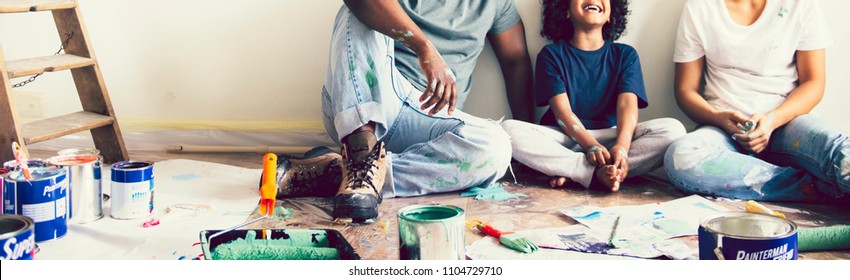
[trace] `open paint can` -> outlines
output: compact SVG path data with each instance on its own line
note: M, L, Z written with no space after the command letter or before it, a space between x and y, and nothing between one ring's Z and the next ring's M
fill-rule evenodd
M124 161L113 164L111 170L111 216L116 219L135 219L144 218L149 216L153 213L154 191L154 184L153 163L141 161Z
M4 178L9 172L10 171L4 168L0 168L0 199L6 200L5 199L5 189ZM0 211L1 214L3 212L1 211Z
M102 199L101 170L101 160L100 156L94 155L67 155L63 156L57 156L46 160L49 164L63 168L67 171L70 190L69 208L69 223L76 224L82 224L96 221L103 217Z
M3 249L0 252L0 260L32 260L36 251L36 247L34 229L34 223L32 219L28 217L19 215L2 215L0 218L0 245Z
M68 149L60 150L58 153L59 156L86 155L100 155L100 151L98 149L94 148L72 148Z
M67 216L67 200L69 191L66 169L52 166L50 167L30 168L31 177L28 181L20 171L14 171L7 174L4 179L5 181L4 214L22 215L29 217L34 221L35 229L35 242L41 242L56 239L64 236L67 232L68 227Z
M465 248L464 231L465 211L459 207L447 205L412 205L400 209L398 213L399 241L400 259L405 260L465 260Z
M28 159L26 162L28 168L32 168L45 167L49 166L47 162L41 159ZM16 160L11 160L9 161L8 161L3 164L3 168L8 170L11 171L16 171L20 168L18 168L18 164Z
M789 220L770 215L745 212L727 212L706 217L701 221L698 229L699 255L701 260L797 260L797 225Z

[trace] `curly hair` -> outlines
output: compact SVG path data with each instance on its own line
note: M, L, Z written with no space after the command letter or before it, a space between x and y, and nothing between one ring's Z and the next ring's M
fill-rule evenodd
M568 41L572 38L574 31L574 27L572 23L566 16L570 9L570 0L543 0L543 27L541 33L542 36L552 41L557 41L561 40ZM611 8L610 21L603 26L602 32L604 40L615 41L620 38L625 31L627 23L627 15L631 12L628 8L629 0L610 0Z

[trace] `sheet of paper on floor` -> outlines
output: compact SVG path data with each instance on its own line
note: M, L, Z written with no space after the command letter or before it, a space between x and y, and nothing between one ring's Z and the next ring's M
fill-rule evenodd
M630 244L653 242L681 236L696 235L700 220L709 215L728 210L698 195L693 195L663 203L630 206L622 206L605 208L592 206L583 206L567 210L560 211L596 232L604 233L610 235L615 220L620 217L615 239L613 241L614 247L621 247Z
M78 225L70 225L68 233L63 238L37 244L40 250L35 256L36 259L90 259L159 259L174 260L183 258L190 259L201 253L201 248L192 245L199 241L200 230L224 229L245 221L258 204L259 197L257 188L260 174L260 169L249 169L213 163L187 160L169 160L154 163L154 213L152 217L160 219L161 223L155 227L143 228L142 224L148 219L118 220L110 217L108 200L104 205L104 218L91 223ZM110 190L110 170L104 167L102 182L104 192L108 194ZM209 211L195 211L181 205L210 207ZM164 210L170 206L174 210L169 214Z

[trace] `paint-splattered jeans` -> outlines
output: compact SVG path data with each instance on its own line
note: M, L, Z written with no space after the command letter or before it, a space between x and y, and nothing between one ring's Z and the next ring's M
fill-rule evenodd
M364 25L343 5L336 18L330 49L328 69L322 92L324 124L332 139L339 144L342 138L359 128L371 122L375 124L376 136L385 143L388 151L387 176L382 191L384 197L406 197L461 190L471 187L489 185L504 175L511 160L511 148L509 138L496 122L469 115L457 110L449 117L444 110L435 116L429 116L420 110L419 96L423 93L411 84L395 67L394 40Z
M850 138L839 129L812 115L803 115L774 131L767 148L761 154L753 155L744 150L726 133L720 129L710 126L701 127L671 145L665 155L665 168L671 180L676 186L684 191L738 199L748 199L766 201L817 201L828 200L850 192Z
M562 176L589 188L596 168L588 162L582 149L578 144L557 127L545 126L514 120L507 120L501 124L512 139L513 149L513 156L516 160L533 169L550 176ZM686 130L679 121L671 118L662 118L639 123L636 127L631 147L628 153L629 172L628 177L636 176L649 172L661 166L664 154L669 144L685 134ZM616 128L587 130L599 143L609 148L615 144L617 136Z

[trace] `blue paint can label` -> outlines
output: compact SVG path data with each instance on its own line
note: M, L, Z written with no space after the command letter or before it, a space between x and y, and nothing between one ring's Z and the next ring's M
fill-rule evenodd
M153 213L154 185L153 164L149 162L126 161L113 164L111 172L111 216L116 219L135 219L148 217Z
M703 219L698 229L699 247L700 260L797 260L797 226L792 221L769 215L743 212L730 212L710 216Z
M0 250L0 260L32 260L34 257L36 245L35 241L34 224L33 220L29 217L18 215L2 215L0 218L0 246L2 246L2 250Z
M4 213L27 216L34 221L36 242L48 241L62 237L67 233L67 212L68 208L67 199L69 195L69 190L66 170L58 167L30 168L32 180L26 180L20 171L11 172L5 176Z

